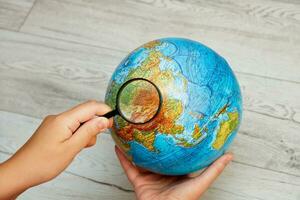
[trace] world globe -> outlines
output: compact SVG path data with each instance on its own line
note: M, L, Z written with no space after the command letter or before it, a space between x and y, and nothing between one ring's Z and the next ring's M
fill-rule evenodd
M198 42L181 38L163 38L145 44L131 52L118 66L112 76L106 92L105 101L111 108L116 109L117 94L124 83L132 79L141 78L148 80L155 84L162 94L162 103L158 114L150 121L144 124L135 124L129 122L119 115L115 115L113 126L110 130L116 144L135 165L156 173L168 175L182 175L191 173L206 167L223 154L229 147L236 135L241 121L242 113L242 102L240 89L236 77L225 59L209 48ZM138 88L133 92L129 93L124 97L126 101L143 101L145 95L143 88ZM127 106L128 111L136 108Z

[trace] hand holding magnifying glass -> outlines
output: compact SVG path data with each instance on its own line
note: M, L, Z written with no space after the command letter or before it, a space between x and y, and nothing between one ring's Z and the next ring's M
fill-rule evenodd
M103 115L102 117L110 118L116 115L120 115L123 119L130 123L135 124L144 124L149 122L156 117L159 112L161 108L162 102L162 96L160 91L156 85L150 81L146 79L142 78L134 78L124 83L119 90L117 94L116 101L116 108L113 110ZM136 94L137 96L132 97Z

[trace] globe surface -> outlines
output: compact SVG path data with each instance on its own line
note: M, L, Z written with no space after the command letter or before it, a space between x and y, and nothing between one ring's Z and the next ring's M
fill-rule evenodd
M198 42L181 38L164 38L147 43L131 52L119 65L113 74L107 89L105 101L110 107L115 108L117 92L125 82L134 78L144 78L153 82L161 91L163 99L161 108L157 116L146 124L131 124L118 115L114 117L114 123L111 132L113 138L116 143L136 165L157 173L169 175L183 175L199 170L209 165L226 151L236 135L241 120L242 110L242 103L239 85L231 69L225 59L209 48ZM127 96L129 101L136 99L143 100L143 90L142 88Z

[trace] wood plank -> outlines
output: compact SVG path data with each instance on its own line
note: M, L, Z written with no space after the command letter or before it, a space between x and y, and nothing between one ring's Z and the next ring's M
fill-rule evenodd
M53 180L49 182L35 187L28 190L21 195L20 195L18 199L31 200L41 200L41 199L45 200L52 199L71 200L76 199L80 200L85 199L95 200L104 199L112 200L119 199L134 199L134 192L128 192L120 190L119 189L108 185L96 183L92 181L87 180L87 179L76 176L69 173L64 172ZM0 162L2 162L8 158L9 156L0 152Z
M112 48L128 52L147 41L162 37L168 37L172 36L185 37L201 41L214 49L230 61L234 70L252 74L294 81L300 83L300 74L297 66L300 60L300 51L298 47L300 43L300 20L299 15L300 5L286 2L268 1L255 0L250 2L241 0L232 0L224 2L218 1L193 1L189 2L175 1L158 1L148 2L135 0L127 1L111 1L55 0L39 0L21 31L76 42Z
M279 80L267 79L263 77L250 76L246 74L241 73L237 73L237 77L240 83L241 88L243 97L243 106L245 110L273 117L284 120L289 120L294 122L300 124L300 103L298 99L300 99L300 85L289 82Z
M30 200L52 199L72 200L76 199L81 200L86 199L97 200L101 199L114 200L119 199L130 200L134 199L134 192L126 192L122 191L110 186L97 184L79 177L75 176L65 173L64 173L52 181L42 185L33 188L21 195L19 199Z
M243 116L244 118L238 135L231 149L236 155L236 161L238 162L245 163L259 167L295 175L300 176L300 164L299 160L300 156L300 139L299 135L300 125L292 122L273 118L272 120L267 116L245 111Z
M55 199L59 198L68 199L78 198L85 199L90 196L92 200L97 197L106 197L102 199L121 199L119 197L123 194L125 199L129 199L132 194L113 187L103 186L98 184L96 185L89 182L70 175L70 173L75 174L89 178L99 182L103 182L121 187L130 189L129 184L124 175L113 152L113 143L111 137L107 134L102 134L99 139L98 143L92 148L82 152L68 168L64 174L57 179L39 187L34 188L24 195L23 199ZM295 176L263 169L234 162L225 171L213 186L208 191L202 199L218 199L222 200L229 199L238 200L251 199L277 200L275 199L297 200L300 196L300 176ZM29 138L31 134L40 122L40 120L12 113L4 112L0 112L0 150L6 152L12 153Z
M3 85L1 92L1 108L14 112L18 112L40 118L50 113L54 113L62 111L82 101L89 99L103 99L107 83L114 69L127 53L103 48L89 47L82 45L42 38L19 33L14 33L7 31L0 31L2 36L0 39L1 63L0 67L1 73L1 85ZM282 119L291 120L297 123L300 123L300 103L298 100L300 97L300 85L289 82L264 78L241 73L236 73L240 82L244 99L244 108L249 111L265 114ZM15 98L16 93L20 98ZM294 98L289 98L292 93Z
M11 30L19 30L22 25L23 24L33 5L35 0L21 0L17 1L5 0L0 0L0 28L3 28Z
M125 54L112 50L87 46L31 36L26 34L1 31L3 37L0 38L0 51L3 51L0 68L0 83L1 87L0 94L0 109L12 112L19 113L39 118L43 118L46 114L54 114L65 110L87 99L103 99L107 82L114 68ZM237 161L282 172L300 175L300 164L299 157L300 153L298 145L300 143L298 135L299 126L300 94L300 85L293 83L276 80L250 76L245 74L238 74L244 97L244 103L245 115L236 147ZM260 152L258 160L256 151ZM290 98L292 93L295 98ZM90 158L95 160L99 158Z
M0 74L1 96L0 100L2 109L9 109L15 106L15 109L10 111L31 114L39 118L48 114L60 112L69 107L73 106L79 102L89 99L100 99L104 96L107 83L115 66L120 62L120 58L126 55L121 53L102 48L89 47L36 37L29 36L29 35L0 30L1 35L0 40L1 41L0 48L1 55ZM13 101L9 98L17 94L19 103ZM42 105L42 109L37 108L36 105ZM11 81L9 77L14 77ZM48 110L49 106L53 108ZM30 89L26 89L29 85Z

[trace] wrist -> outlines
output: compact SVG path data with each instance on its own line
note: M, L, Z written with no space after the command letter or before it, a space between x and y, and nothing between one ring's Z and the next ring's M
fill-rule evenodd
M1 187L0 194L0 200L5 199L5 200L10 199L8 200L14 199L20 194L29 188L28 184L22 175L22 173L19 169L20 166L16 166L14 163L14 159L10 157L10 159L0 164L0 189Z

